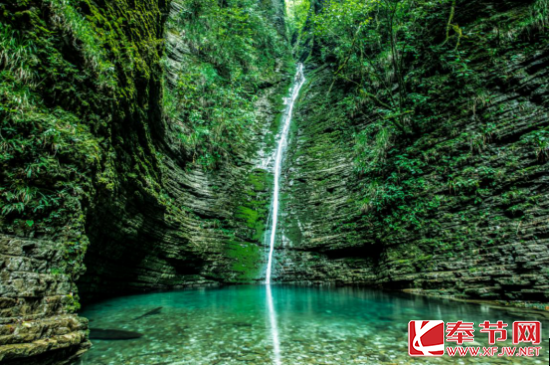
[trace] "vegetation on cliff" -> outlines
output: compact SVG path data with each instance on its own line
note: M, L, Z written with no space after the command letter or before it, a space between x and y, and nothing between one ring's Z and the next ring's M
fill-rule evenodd
M285 236L292 241L281 256L289 259L279 268L281 279L319 282L360 283L410 289L420 292L452 297L518 300L544 301L548 298L547 224L548 170L548 1L374 1L313 1L300 37L301 56L311 68L297 115L297 138L289 153L293 169L288 176L288 207Z
M493 118L494 113L484 113L492 98L488 77L494 86L509 84L514 76L507 72L498 72L508 68L511 62L528 59L548 48L548 0L538 0L515 5L512 11L504 12L509 2L494 2L493 12L504 11L499 17L492 17L491 11L465 1L448 0L423 2L386 0L370 1L343 0L327 2L322 10L313 17L313 30L322 62L329 64L334 71L335 83L346 83L351 90L340 105L355 122L344 127L354 129L356 154L355 165L357 174L364 183L364 198L360 204L370 222L377 223L373 229L382 233L387 229L396 230L421 229L424 215L439 206L438 197L430 197L431 186L422 176L426 166L436 157L429 157L418 138L439 128L450 129L448 136L470 146L470 155L482 154L487 143L501 127ZM448 161L437 170L451 191L468 195L478 203L487 195L499 173L488 167L486 173L462 176L455 171L467 156L438 156ZM522 143L531 145L532 153L544 165L548 159L548 126L533 124L531 130L522 139ZM452 115L467 114L476 119L479 127L473 131L459 131Z
M73 313L80 308L79 294L88 299L134 291L210 283L226 276L230 282L241 275L248 279L260 264L256 225L249 229L239 213L245 210L265 211L268 203L246 192L257 175L265 182L265 175L250 174L249 155L261 123L253 108L263 91L284 81L288 55L283 28L279 24L281 10L270 1L234 0L223 1L159 0L19 0L0 4L0 270L1 334L25 334L25 343L10 336L0 346L1 360L40 355L45 351L35 341L60 338L65 341L50 345L44 359L73 356L87 347L85 322ZM32 327L22 324L18 319L29 321Z
M82 257L88 244L86 229L89 210L104 200L115 199L122 191L137 190L140 197L149 196L160 205L186 216L185 209L176 205L164 185L165 155L163 139L179 144L184 170L200 165L213 170L221 160L239 160L251 149L250 138L256 130L253 104L259 88L277 79L276 70L283 66L285 53L282 30L273 25L276 10L251 0L209 1L184 0L171 2L173 16L166 16L170 11L167 2L150 0L101 2L72 0L22 1L0 5L1 120L0 183L1 215L0 224L3 233L25 237L41 237L62 241L67 248L67 267L51 269L57 273L77 276L83 272ZM183 55L176 66L167 59L165 37L172 39L168 46L182 48Z
M267 26L266 11L256 0L232 0L224 3L216 0L186 0L176 2L178 14L168 19L167 36L172 38L185 33L182 52L190 56L181 60L178 64L164 62L164 72L170 77L163 90L163 104L169 124L177 136L188 159L208 168L239 155L251 148L251 133L255 131L253 97L265 83L276 79L275 70L287 54L281 35L275 26Z
M547 301L548 123L548 0L68 0L16 0L0 4L0 302L4 305L0 327L11 343L0 345L0 356L12 358L42 354L32 343L60 330L73 336L63 347L84 347L86 324L71 314L79 309L78 291L90 298L144 290L259 280L263 264L262 242L269 209L270 184L269 157L294 57L306 63L307 81L296 109L297 118L291 130L288 164L283 171L284 237L277 246L276 281L357 284L417 289L455 297L539 301ZM10 335L28 331L24 347ZM19 319L35 322L29 331ZM52 319L62 315L67 327Z

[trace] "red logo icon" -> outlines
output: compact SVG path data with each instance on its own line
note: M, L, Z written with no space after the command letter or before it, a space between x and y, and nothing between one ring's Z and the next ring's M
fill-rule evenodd
M521 343L531 343L535 345L540 344L541 340L541 323L538 321L517 321L513 323L513 344L515 345Z
M418 321L409 321L409 356L442 356L444 353L444 322L440 320L418 320Z

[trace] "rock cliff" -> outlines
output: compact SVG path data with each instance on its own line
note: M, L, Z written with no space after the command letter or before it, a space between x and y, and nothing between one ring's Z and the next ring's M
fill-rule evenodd
M82 303L122 294L164 289L262 281L265 272L266 248L264 241L271 197L273 153L283 105L294 69L288 38L300 41L295 49L307 66L307 82L299 99L283 171L280 221L273 282L373 286L455 298L495 300L537 307L548 300L548 25L532 12L548 11L546 1L437 1L414 10L425 18L403 49L397 79L394 59L375 41L365 46L376 62L352 68L357 59L343 55L314 32L316 17L330 2L314 1L300 37L287 36L283 0L114 0L19 0L0 5L0 303L0 363L70 363L91 346L87 338L87 320L76 315ZM387 106L403 98L398 114Z
M81 303L132 292L249 281L261 277L263 257L262 237L269 204L269 175L259 152L271 147L288 82L287 72L292 66L285 42L282 1L197 1L193 0L43 1L18 1L0 5L2 32L0 117L3 121L0 183L2 206L0 242L0 362L69 363L90 346L86 336L87 321L75 314Z
M538 2L485 2L457 1L429 10L424 38L408 43L415 55L404 54L404 79L410 98L419 98L421 102L413 106L416 119L407 131L384 140L389 122L379 111L393 99L375 79L358 91L359 74L350 71L351 77L339 77L333 54L324 55L325 62L320 61L318 46L312 40L309 79L301 98L286 166L285 201L281 246L278 250L278 272L280 281L312 283L363 284L459 298L491 299L509 302L524 300L545 303L548 298L548 67L547 28L528 25L526 21ZM426 45L445 43L445 26L451 10L462 37L452 38L452 48L430 48ZM393 70L391 55L378 60L382 70ZM391 87L394 99L399 99L399 87L396 82ZM376 159L381 162L372 169Z

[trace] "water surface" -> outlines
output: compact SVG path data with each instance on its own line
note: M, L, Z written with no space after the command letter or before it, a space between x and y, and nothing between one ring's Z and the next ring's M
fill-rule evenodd
M270 306L265 286L236 286L216 289L199 289L121 297L89 306L81 315L91 319L90 327L122 329L144 333L141 339L111 341L93 340L94 346L83 358L83 364L274 364L276 355L274 351L279 348L281 364L548 364L548 319L528 319L486 306L434 299L404 294L352 288L318 288L271 286L272 306L276 316L278 343L274 344ZM512 321L517 320L542 320L543 334L541 356L537 358L517 357L409 357L407 350L407 324L412 319L455 321L459 320L481 322L502 320L509 323L509 340L498 346L512 346ZM137 320L133 319L159 306L163 307L161 313ZM482 346L488 346L487 335L476 330L476 341Z

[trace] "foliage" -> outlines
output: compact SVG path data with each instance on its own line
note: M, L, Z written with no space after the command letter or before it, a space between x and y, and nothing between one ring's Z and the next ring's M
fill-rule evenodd
M267 19L264 11L255 0L231 0L222 3L216 0L199 1L191 0L180 0L182 11L176 18L169 20L168 32L172 32L176 44L183 44L189 51L189 55L185 57L177 68L164 59L165 71L171 81L164 81L164 104L167 115L183 150L192 161L206 168L213 168L222 161L241 154L247 147L254 122L254 95L260 84L274 77L270 72L285 54L282 39L274 27L266 27Z
M36 1L19 0L0 4L0 225L3 234L58 240L63 243L66 268L60 268L69 276L76 279L84 270L82 259L88 243L85 233L86 213L92 204L90 199L112 194L121 178L114 173L115 159L111 140L119 130L112 121L133 123L135 133L140 130L137 116L145 108L137 95L142 93L138 85L149 78L159 51L157 35L158 5L152 0L140 0L132 3L122 0L115 0L101 7L89 0L48 0ZM135 32L137 25L146 30L138 36ZM132 6L140 6L141 12L133 11ZM119 144L123 152L131 149ZM125 141L119 134L118 141Z
M532 147L538 159L542 161L548 161L549 155L549 133L547 129L535 131L522 137L522 141L523 143Z
M36 45L19 31L12 29L8 24L2 24L1 40L4 49L0 55L3 68L0 89L1 100L0 111L3 121L1 128L0 153L0 164L3 168L2 181L0 192L2 199L1 215L8 215L12 213L34 217L41 214L49 223L69 206L75 204L74 198L82 193L80 178L85 170L99 161L99 147L96 141L91 135L88 127L80 124L77 117L58 108L49 113L44 111L38 104L32 92L38 88L37 79L38 54Z
M242 241L222 231L220 221L199 216L182 190L187 190L185 170L199 167L211 171L223 164L242 164L259 127L255 116L254 103L262 89L273 86L285 79L287 48L279 28L273 26L275 15L269 3L252 0L118 0L104 1L82 0L17 0L0 3L0 232L4 234L62 243L63 263L50 271L72 285L84 270L83 257L89 243L88 235L102 238L91 247L100 252L120 236L128 237L126 219L120 213L122 202L132 202L137 210L153 211L182 238L178 253L202 255L214 246L221 251L229 238ZM222 239L188 246L189 227L196 224L198 231L212 228ZM104 220L112 219L121 232L104 232ZM137 235L136 244L158 243L148 235ZM76 311L78 301L67 301L66 310ZM140 233L152 229L144 226L136 229ZM125 257L124 248L119 248L120 257ZM107 219L101 212L113 213Z
M323 7L313 18L313 30L321 62L329 65L334 75L333 85L346 85L346 96L337 101L335 108L347 111L355 142L355 170L360 179L363 199L358 203L365 218L380 236L390 228L403 232L410 225L422 228L422 220L439 205L438 198L429 192L430 186L424 179L424 170L429 159L423 150L426 146L414 145L421 137L437 128L442 128L452 143L467 145L471 154L483 154L498 127L494 124L493 113L482 113L492 102L487 86L488 74L501 79L493 83L503 83L506 77L499 70L505 69L509 60L513 61L535 54L547 46L548 4L547 0L536 0L522 3L503 16L492 6L467 4L477 9L471 14L460 13L466 1L454 0L417 1L413 0L331 0L323 2ZM476 204L483 202L490 179L457 175L450 177L448 184L451 191L469 195ZM477 121L478 129L453 138L460 133L451 123L463 113L465 100L472 100L469 111ZM524 137L524 144L533 144L538 161L548 161L547 131ZM443 173L452 165L460 166L466 156L440 161ZM492 59L491 69L478 67L478 60ZM505 41L500 34L507 34Z
M305 28L308 17L311 10L311 4L309 0L285 0L286 10L286 23L288 28L293 32L299 32Z

